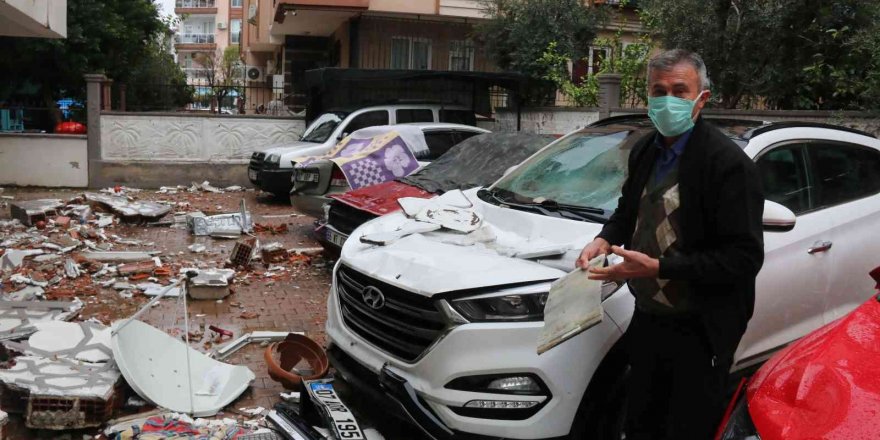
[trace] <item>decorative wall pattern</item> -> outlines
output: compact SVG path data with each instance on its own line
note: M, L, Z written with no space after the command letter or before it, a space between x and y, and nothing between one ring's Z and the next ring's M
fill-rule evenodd
M246 162L254 151L273 144L293 142L299 139L305 127L302 119L279 119L157 115L115 114L101 114L101 136L102 158L106 160L182 161L205 162Z

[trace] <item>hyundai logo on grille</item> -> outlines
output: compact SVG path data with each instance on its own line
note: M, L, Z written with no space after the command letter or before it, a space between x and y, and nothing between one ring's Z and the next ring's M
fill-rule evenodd
M362 294L363 302L373 309L377 310L382 308L385 304L385 300L384 296L381 291L377 288L372 286L368 286L363 289Z

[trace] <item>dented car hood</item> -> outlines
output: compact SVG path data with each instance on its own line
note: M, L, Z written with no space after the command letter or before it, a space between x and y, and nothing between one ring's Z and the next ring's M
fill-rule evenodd
M495 206L477 199L476 189L465 192L473 203L475 211L483 218L482 230L478 237L493 236L492 241L461 244L470 235L444 230L410 235L384 246L361 243L362 235L391 231L410 221L402 212L391 213L368 222L353 232L342 249L340 262L358 271L385 282L425 296L476 288L553 280L574 269L574 263L584 245L595 237L601 229L602 224L562 219ZM519 258L510 255L526 254L537 249L545 250L549 248L559 249L556 255L537 258Z
M762 440L791 439L863 439L880 437L876 416L880 411L880 316L880 303L877 298L872 298L848 315L806 336L769 360L754 376L747 389L749 412Z

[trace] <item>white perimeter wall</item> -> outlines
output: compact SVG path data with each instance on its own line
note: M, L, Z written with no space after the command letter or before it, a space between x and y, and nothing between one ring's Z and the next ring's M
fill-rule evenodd
M236 117L197 115L182 115L103 113L101 117L101 158L108 161L180 161L226 163L246 163L254 151L273 144L293 142L299 139L305 129L303 120L291 118Z
M84 135L18 134L0 133L0 185L40 186L53 187L86 187L88 183L87 139Z

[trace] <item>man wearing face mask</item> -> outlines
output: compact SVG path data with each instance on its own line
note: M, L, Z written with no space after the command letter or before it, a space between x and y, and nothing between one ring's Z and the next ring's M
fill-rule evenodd
M629 160L629 171L616 210L598 236L584 248L577 264L583 268L596 255L614 253L624 258L620 264L590 270L591 279L627 281L636 301L636 309L622 341L628 346L631 367L627 403L626 440L652 439L710 440L723 413L725 389L732 358L754 309L755 279L763 263L762 213L764 199L756 166L739 147L699 114L710 96L708 75L701 56L678 48L661 53L648 63L649 116L658 131L633 147Z

